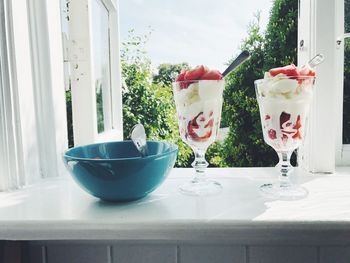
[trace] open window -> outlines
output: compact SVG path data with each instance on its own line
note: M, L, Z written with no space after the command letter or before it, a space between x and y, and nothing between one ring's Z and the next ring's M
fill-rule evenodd
M64 35L66 78L67 89L71 89L73 129L74 141L75 146L99 141L112 140L118 140L122 139L123 130L122 119L122 104L120 75L119 52L118 13L117 2L114 0L78 0L76 1L63 1L63 6L65 11L62 23L63 27Z

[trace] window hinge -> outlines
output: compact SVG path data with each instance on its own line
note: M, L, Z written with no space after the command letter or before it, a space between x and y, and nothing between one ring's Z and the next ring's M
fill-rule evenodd
M338 37L336 41L337 47L338 48L340 48L341 45L343 40L347 38L350 38L350 33L347 33L343 34L344 35Z

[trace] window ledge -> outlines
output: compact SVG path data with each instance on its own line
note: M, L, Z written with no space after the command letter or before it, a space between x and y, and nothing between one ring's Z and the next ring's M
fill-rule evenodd
M275 172L274 168L212 168L207 172L223 184L223 194L211 197L193 197L181 195L177 191L177 186L191 178L192 169L175 169L161 187L144 199L130 203L120 204L104 203L82 191L69 177L44 180L39 184L14 192L0 193L0 239L24 240L154 240L173 241L177 240L192 241L204 241L240 243L276 243L285 242L289 243L326 244L350 243L350 234L345 230L350 229L350 168L338 168L336 174L319 176L304 175L300 177L301 184L309 190L309 196L303 200L293 201L270 200L261 196L258 189L260 185L270 181Z

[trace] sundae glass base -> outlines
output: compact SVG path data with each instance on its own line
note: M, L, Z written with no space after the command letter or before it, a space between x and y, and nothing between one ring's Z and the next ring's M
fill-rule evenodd
M275 166L277 167L279 172L279 178L277 182L265 184L260 186L260 190L263 196L270 198L284 200L296 200L301 199L307 196L309 192L305 188L299 185L292 182L290 176L293 172L294 169L290 162L290 159L292 152L278 152L279 159L279 163Z
M179 191L184 194L194 196L207 196L219 194L222 190L222 186L218 183L207 178L205 173L208 163L205 159L205 154L208 147L215 141L220 125L222 102L222 96L225 82L222 78L215 80L206 80L178 81L173 84L173 89L181 138L185 143L191 147L195 155L195 159L192 165L195 171L194 178L189 182L179 186Z
M284 185L280 183L276 183L272 184L265 184L261 186L260 185L260 190L263 196L274 199L287 200L296 200L304 198L308 195L308 191L303 187L298 185Z
M207 196L220 194L222 190L222 186L218 182L209 180L204 180L204 181L193 179L193 180L184 184L179 187L179 190L182 194L194 196Z

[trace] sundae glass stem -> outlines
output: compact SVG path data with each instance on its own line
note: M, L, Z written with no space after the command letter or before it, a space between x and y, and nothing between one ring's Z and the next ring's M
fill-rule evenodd
M278 168L280 168L280 175L279 177L280 187L286 188L284 187L289 187L291 186L290 175L293 169L293 167L290 162L290 157L291 159L292 152L288 152L282 151L283 152L278 152L278 155L280 160L279 164L280 164Z
M206 180L205 171L208 166L208 162L205 159L205 154L206 150L192 149L194 150L195 158L194 163L193 161L192 166L195 170L195 176L193 180L195 182L201 182Z

